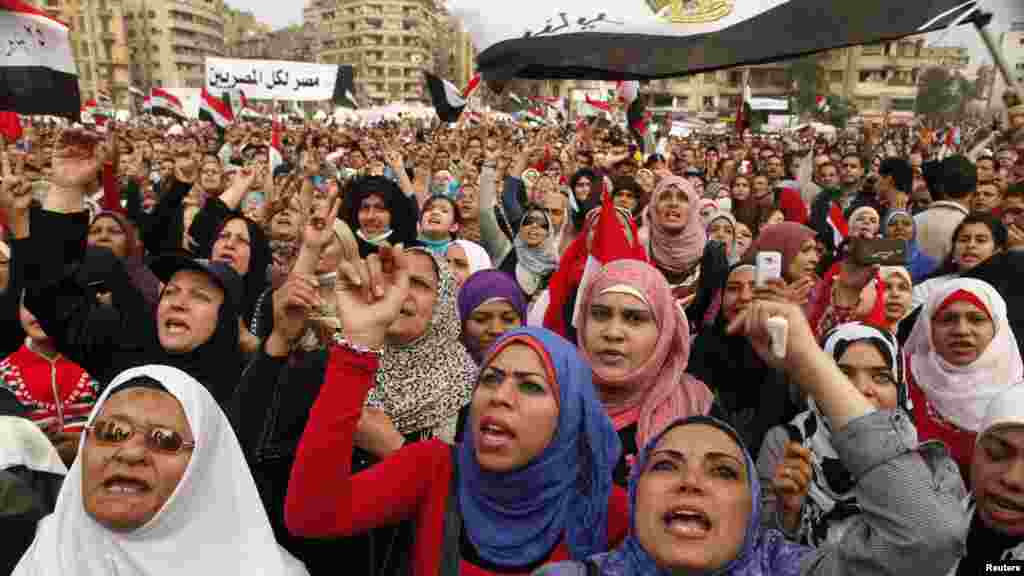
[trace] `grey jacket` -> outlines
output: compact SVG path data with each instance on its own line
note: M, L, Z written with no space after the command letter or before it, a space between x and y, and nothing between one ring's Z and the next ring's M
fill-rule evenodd
M833 435L833 444L841 461L857 482L856 493L862 512L844 533L840 541L817 549L807 548L798 559L800 576L945 575L956 564L965 544L962 501L966 492L955 463L938 443L919 444L915 427L906 415L899 411L877 411L855 420ZM755 575L792 574L796 568L763 551L754 563L748 563L736 574ZM535 576L584 576L588 573L582 563L565 562L548 565L535 572ZM603 576L633 576L631 571L601 569Z

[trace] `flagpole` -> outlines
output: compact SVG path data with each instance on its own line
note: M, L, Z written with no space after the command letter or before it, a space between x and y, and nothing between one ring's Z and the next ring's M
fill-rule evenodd
M1011 88L1024 98L1024 92L1014 79L1008 64L987 26L991 19L991 14L979 14L973 19L973 23L977 32L982 39L993 59L996 67L998 68L1006 83L1007 87Z

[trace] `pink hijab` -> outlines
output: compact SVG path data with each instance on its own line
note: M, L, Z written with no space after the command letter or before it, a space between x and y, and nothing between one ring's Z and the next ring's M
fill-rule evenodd
M650 240L647 245L648 255L652 262L656 262L657 266L674 274L680 274L689 270L702 256L707 239L704 225L700 217L701 200L690 181L675 175L663 177L656 187L648 207L646 219L649 223ZM667 188L674 185L684 191L688 197L689 211L687 224L680 234L669 234L658 220L656 205L660 194Z
M600 295L608 292L629 294L639 298L647 304L654 316L659 335L653 354L640 368L625 377L611 380L595 369L593 373L595 385L630 382L632 386L632 393L626 401L604 405L617 430L638 422L637 445L642 447L649 438L655 437L663 426L680 418L707 414L712 406L713 394L704 383L685 372L688 363L690 348L689 325L682 309L678 306L669 286L662 273L647 263L636 260L618 260L605 265L590 282L583 296L584 311ZM580 314L579 332L581 340L589 321L589 314ZM592 358L586 349L581 345L581 353L593 365Z

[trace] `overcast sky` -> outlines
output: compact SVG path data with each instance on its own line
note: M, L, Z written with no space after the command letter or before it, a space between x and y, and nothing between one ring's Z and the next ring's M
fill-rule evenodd
M304 0L226 0L231 6L253 12L257 18L275 28L279 28L294 23L301 23ZM991 58L973 27L968 25L949 32L945 37L942 32L931 34L930 42L938 42L942 45L967 45L971 51L971 69L982 63L991 62ZM983 4L996 15L991 26L997 39L1000 33L1008 29L1011 21L1024 21L1024 3L1020 0L982 0ZM850 0L832 0L836 1L852 1Z

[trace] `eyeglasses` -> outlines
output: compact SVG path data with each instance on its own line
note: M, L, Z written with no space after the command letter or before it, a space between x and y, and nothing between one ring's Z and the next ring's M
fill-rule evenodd
M85 429L97 443L108 445L121 445L133 437L137 429L144 431L145 446L150 450L167 454L175 454L187 449L192 449L196 446L195 442L186 442L178 432L172 429L160 426L149 426L137 425L119 420L108 420L98 419L90 426L86 426Z

